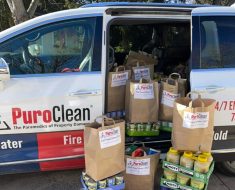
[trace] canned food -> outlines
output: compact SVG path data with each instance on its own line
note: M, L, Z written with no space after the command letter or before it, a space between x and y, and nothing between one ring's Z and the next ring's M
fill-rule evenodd
M122 111L117 111L116 115L118 119L119 118L122 118Z
M126 129L130 130L130 123L126 123Z
M97 182L90 178L87 183L88 190L97 190Z
M106 113L106 116L109 118L111 118L111 113L109 112L110 113Z
M158 123L154 123L152 126L152 131L158 131L159 129L159 124Z
M107 183L105 178L104 180L102 180L98 181L98 189L101 189L106 188Z
M130 131L135 131L136 129L136 125L132 123L133 124L129 124L129 127Z
M168 127L172 128L173 127L173 123L172 122L168 122Z
M123 175L119 174L115 176L115 183L116 185L120 185L120 184L124 183L124 179Z
M82 178L84 181L84 177L86 176L86 173L84 169L82 172Z
M111 118L116 118L117 116L117 112L113 111L115 112L111 112Z
M137 126L137 131L143 131L144 129L144 124L140 123L138 123Z
M87 183L90 178L88 175L84 175L83 178L84 181L87 186Z
M145 126L145 131L151 131L152 125L151 123L147 123Z
M116 185L115 184L115 177L112 176L112 177L107 178L107 185L108 187Z
M162 121L162 126L168 127L166 126L168 126L168 122Z

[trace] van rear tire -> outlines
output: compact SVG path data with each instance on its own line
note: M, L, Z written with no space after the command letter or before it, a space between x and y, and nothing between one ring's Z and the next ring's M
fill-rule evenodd
M226 161L224 162L218 162L216 163L217 167L218 170L222 173L228 176L235 176L235 161Z

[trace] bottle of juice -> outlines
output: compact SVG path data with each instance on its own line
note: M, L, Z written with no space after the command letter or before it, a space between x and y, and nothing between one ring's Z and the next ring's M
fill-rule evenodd
M185 151L183 155L182 157L181 155L180 161L180 165L189 169L193 169L194 161L193 157L193 153L188 151ZM183 185L187 185L190 179L190 177L188 177L182 174L177 174L177 182L178 182Z
M207 173L209 171L210 163L207 158L206 156L201 154L202 155L199 155L197 160L195 161L194 166L194 171L201 173Z
M167 153L166 157L166 161L176 164L179 164L180 159L180 155L179 152L172 147L171 147Z
M192 178L190 182L190 186L197 189L202 190L204 189L205 184L202 182L198 180L196 180Z
M171 147L167 153L166 157L166 161L173 163L173 164L177 164L177 165L179 164L180 156L179 152L172 147ZM168 170L165 169L164 171L164 175L165 179L171 180L172 181L176 180L176 173L172 171Z
M211 164L213 160L213 158L210 152L203 152L202 155L206 156L208 160L209 164Z

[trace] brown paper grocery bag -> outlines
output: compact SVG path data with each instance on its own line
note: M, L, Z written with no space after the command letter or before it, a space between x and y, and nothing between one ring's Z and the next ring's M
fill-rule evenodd
M125 170L124 155L125 133L125 120L114 120L110 118L103 117L101 124L96 121L92 123L85 126L84 133L84 139L85 159L86 173L93 179L97 181L114 175L121 172Z
M174 102L176 98L180 97L179 90L179 84L177 80L171 79L169 78L165 80L167 81L161 81L160 92L160 97L159 116L159 120L163 121L167 121L172 122L173 118L173 110Z
M124 66L120 66L116 68L114 72L109 72L108 81L107 101L107 112L109 112L123 110L125 109L125 96L126 82L131 76L131 71L129 70L125 70L125 68Z
M212 144L214 131L214 115L215 105L216 101L212 99L202 99L200 95L198 95L198 99L192 100L189 96L192 92L185 97L176 99L174 104L173 119L172 143L172 145L176 150L181 150L209 152L211 151Z
M187 88L187 79L184 79L180 77L182 76L178 73L173 73L169 75L170 80L171 79L173 79L177 80L179 88L179 91L180 97L184 97L186 96Z
M158 82L144 79L142 79L138 82L132 81L128 81L126 87L126 96L125 105L126 117L126 121L133 123L140 123L157 122L158 120L159 98L159 89Z
M142 53L138 53L133 51L130 51L128 56L127 59L126 65L127 69L131 69L130 70L134 67L136 67L136 64L139 63L139 66L144 66L148 68L149 68L150 76L151 79L153 79L154 73L154 67L157 63L156 59L153 58L153 57L146 55Z
M141 157L136 157L126 156L125 159L126 164L126 168L124 176L125 184L125 190L153 190L154 188L155 178L157 170L157 168L160 156L160 151L159 153L151 155L149 155Z

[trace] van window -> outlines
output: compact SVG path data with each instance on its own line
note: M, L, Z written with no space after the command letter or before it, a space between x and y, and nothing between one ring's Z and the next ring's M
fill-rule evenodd
M97 25L97 18L83 18L81 19L71 20L48 25L30 30L30 31L19 35L9 40L4 43L0 44L0 57L4 58L9 65L11 75L24 74L60 73L67 72L81 72L100 71L101 66L100 57L97 63L97 56L93 55L94 47L97 46L96 37L102 32L96 32Z
M217 16L211 17L200 17L200 37L201 35L200 42L200 68L206 69L209 68L231 68L235 67L235 18L227 16Z

